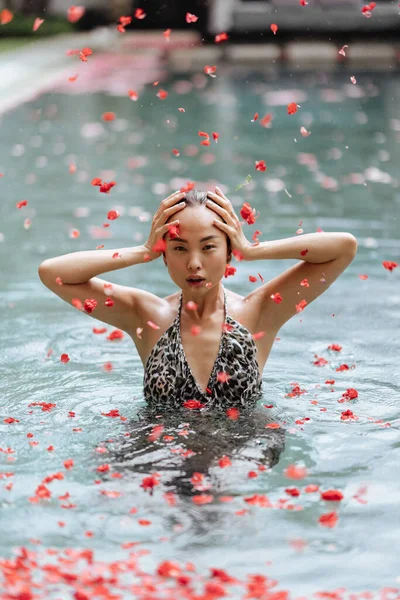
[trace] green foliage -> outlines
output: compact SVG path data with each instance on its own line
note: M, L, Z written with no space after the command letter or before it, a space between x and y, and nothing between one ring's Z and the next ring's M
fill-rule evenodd
M252 177L249 173L249 175L247 175L245 180L244 183L238 185L235 189L236 192L244 186L249 184L252 179Z
M37 31L33 33L33 26L35 18L31 16L26 16L15 12L12 22L0 26L0 42L5 38L14 37L39 37L48 36L65 33L70 33L76 31L76 27L70 23L63 17L52 16L48 16Z
M30 43L34 41L30 36L29 38L23 37L17 37L19 38L9 37L5 38L2 36L0 36L0 53L3 52L11 51L24 45Z

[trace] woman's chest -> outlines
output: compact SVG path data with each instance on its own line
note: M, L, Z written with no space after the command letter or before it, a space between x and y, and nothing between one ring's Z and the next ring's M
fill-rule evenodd
M206 323L197 326L189 323L182 322L180 332L182 357L186 362L199 386L205 391L208 384L220 350L222 345L223 323L213 321Z
M223 329L226 325L223 312L216 314L208 321L197 324L181 315L179 335L177 335L177 307L173 306L170 315L161 314L154 320L159 324L156 329L145 325L139 340L134 338L138 336L131 336L135 343L144 366L155 345L159 346L165 337L171 337L178 339L174 349L182 354L181 359L186 362L199 385L205 390L220 350ZM257 327L258 317L256 310L244 302L228 302L228 314L231 319L244 327L253 338L257 349L257 361L261 375L275 339L276 332L262 332L260 337ZM174 334L167 333L174 327ZM225 335L229 335L229 330Z

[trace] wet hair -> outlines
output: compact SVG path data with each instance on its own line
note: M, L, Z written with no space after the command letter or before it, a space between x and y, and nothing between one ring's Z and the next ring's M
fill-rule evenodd
M189 207L206 205L207 196L207 192L204 192L199 190L193 189L186 193L185 197L179 200L176 204L182 201L186 202L185 208ZM232 253L231 242L229 236L225 233L227 240L227 251L228 255L227 262L229 263L232 257Z

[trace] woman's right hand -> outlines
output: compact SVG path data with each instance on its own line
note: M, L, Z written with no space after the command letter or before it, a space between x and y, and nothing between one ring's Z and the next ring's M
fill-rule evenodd
M180 200L185 197L185 192L181 192L177 191L162 201L158 209L153 217L150 233L148 239L144 245L145 248L149 250L149 261L153 260L161 256L162 252L153 250L155 245L168 231L171 225L177 225L180 220L170 221L167 225L166 222L170 216L184 208L186 204L185 202L176 203Z

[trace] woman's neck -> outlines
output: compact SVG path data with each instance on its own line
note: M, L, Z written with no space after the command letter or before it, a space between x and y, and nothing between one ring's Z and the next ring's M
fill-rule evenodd
M196 323L210 319L216 313L220 310L224 310L224 289L222 284L221 282L205 292L203 290L201 294L193 293L188 293L182 290L182 313L187 319ZM188 302L193 302L197 306L196 310L188 309L186 306Z

